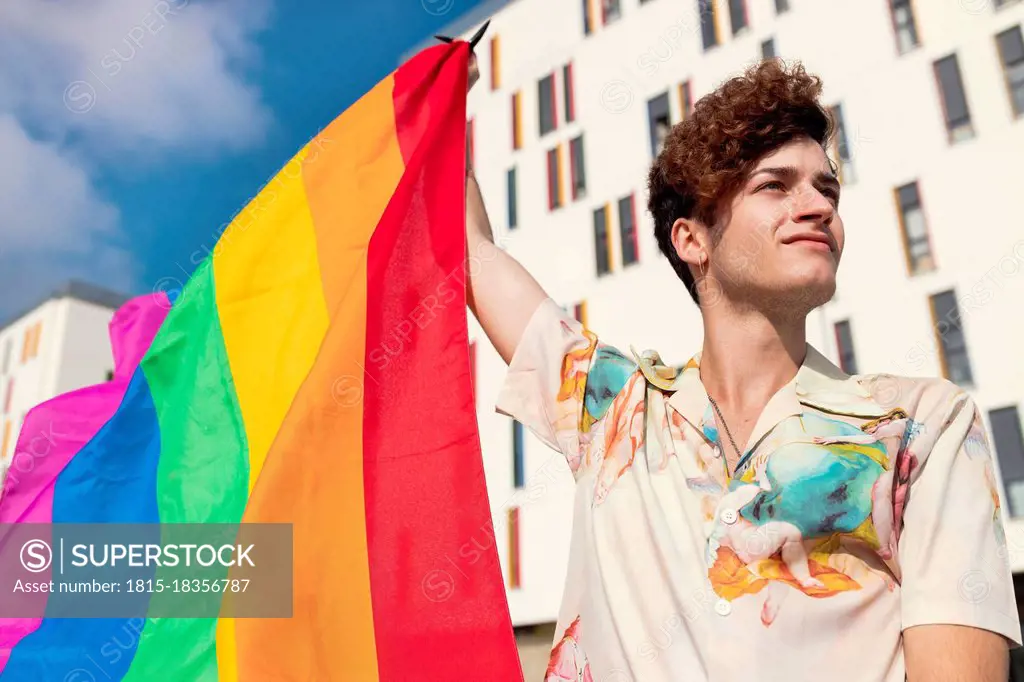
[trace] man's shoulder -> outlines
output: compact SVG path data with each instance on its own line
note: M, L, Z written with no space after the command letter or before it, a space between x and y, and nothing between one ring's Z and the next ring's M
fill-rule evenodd
M631 357L614 346L599 341L587 375L585 393L585 411L583 423L585 432L594 423L602 419L608 411L614 401L641 369L636 357Z
M904 375L888 373L851 374L851 379L858 383L879 405L889 410L900 409L918 421L946 418L954 410L958 411L968 404L972 403L972 397L965 389L947 378Z

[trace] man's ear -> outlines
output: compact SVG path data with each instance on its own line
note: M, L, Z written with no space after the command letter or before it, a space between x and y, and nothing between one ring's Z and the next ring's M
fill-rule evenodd
M709 252L707 248L707 229L695 219L679 218L673 223L671 230L671 240L678 256L685 262L695 267L708 258Z

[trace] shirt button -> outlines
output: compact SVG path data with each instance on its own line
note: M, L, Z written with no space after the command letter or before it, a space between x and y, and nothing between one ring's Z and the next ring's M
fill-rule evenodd
M728 616L731 612L731 606L730 602L724 599L719 599L715 604L714 608L717 613L721 616Z
M726 509L721 512L720 517L723 522L730 525L735 523L738 519L738 513L733 509Z

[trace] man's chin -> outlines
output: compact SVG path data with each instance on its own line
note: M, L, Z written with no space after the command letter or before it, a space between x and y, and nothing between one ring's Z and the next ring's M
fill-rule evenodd
M836 291L836 284L835 280L824 282L816 282L801 288L794 292L794 307L803 308L807 313L829 302L834 298Z
M781 283L776 280L776 286L759 286L753 281L735 285L727 290L726 295L736 301L761 311L770 317L780 320L793 320L806 316L815 309L829 302L836 294L836 282L833 277L813 277L797 278Z
M783 290L773 297L772 306L777 312L788 318L793 318L806 315L832 300L836 292L836 284L834 280L826 281L809 282Z

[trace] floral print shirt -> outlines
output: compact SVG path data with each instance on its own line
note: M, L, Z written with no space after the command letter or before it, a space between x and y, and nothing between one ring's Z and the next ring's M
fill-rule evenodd
M827 679L831 682L904 681L901 631L920 624L957 624L991 630L1020 645L1021 636L990 453L979 411L968 395L948 380L845 374L810 346L798 374L767 403L732 477L728 473L713 411L699 377L699 353L679 371L663 365L655 352L626 354L604 344L548 298L535 312L515 353L496 408L530 428L542 441L564 454L577 482L567 582L546 681L591 680L602 682L676 682Z

